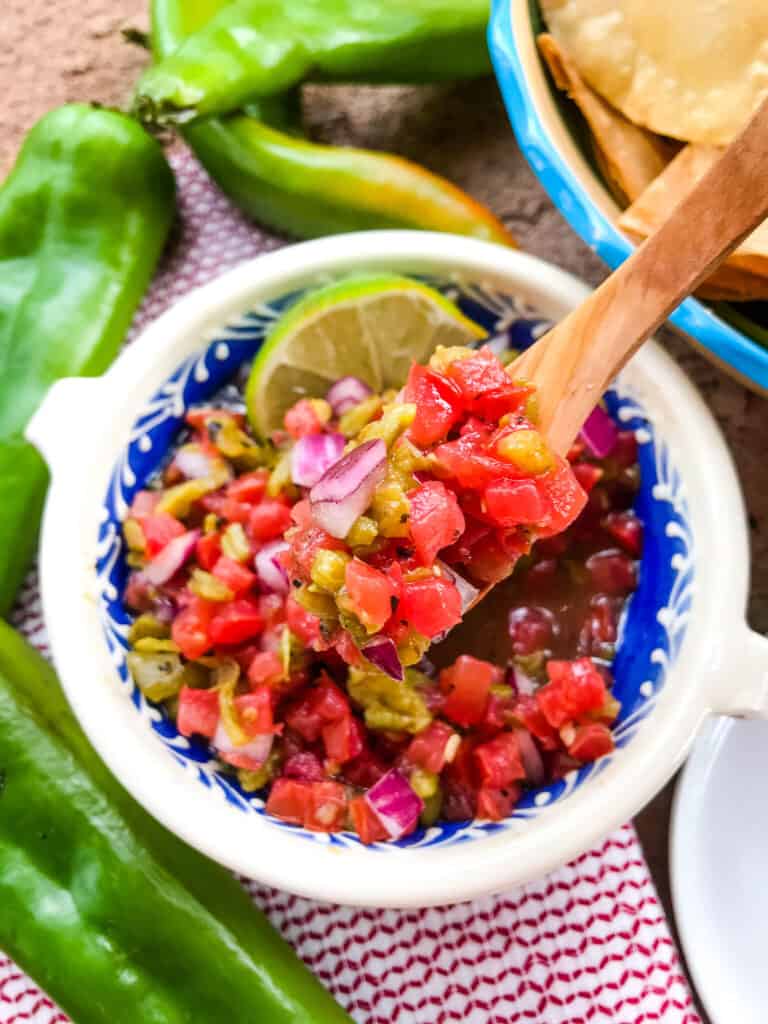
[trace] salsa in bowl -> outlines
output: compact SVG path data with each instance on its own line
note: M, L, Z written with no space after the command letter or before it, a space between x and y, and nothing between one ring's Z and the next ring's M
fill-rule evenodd
M122 599L132 571L123 526L139 493L176 485L162 478L173 461L172 449L190 443L198 410L243 400L230 387L254 358L274 321L309 289L363 270L407 274L438 288L490 334L491 348L522 347L580 300L586 289L567 275L518 253L460 239L448 254L444 237L388 231L304 244L260 259L199 290L154 324L104 379L56 388L30 429L54 467L43 541L43 593L54 653L67 694L93 743L128 789L169 828L240 873L307 895L362 905L407 906L470 898L528 880L576 855L633 814L670 777L709 707L732 708L737 693L718 690L709 642L729 615L739 638L741 512L731 466L710 416L673 363L651 343L621 374L604 400L622 446L624 465L613 465L601 480L625 473L623 490L604 507L605 482L583 478L595 496L591 535L563 551L535 548L529 569L512 578L497 614L484 602L431 654L440 664L421 666L424 703L446 740L440 751L446 763L436 772L430 747L419 766L414 732L383 739L362 734L386 774L393 770L411 784L414 767L436 775L444 799L439 814L394 837L363 843L348 808L372 787L333 772L323 729L338 724L343 759L351 720L365 724L365 708L346 692L342 665L326 666L328 679L350 703L334 721L302 721L302 700L321 685L313 675L272 712L272 735L283 748L276 780L285 777L289 757L303 755L304 772L323 772L323 780L298 777L296 783L341 786L346 806L335 831L315 830L304 814L269 814L270 788L250 789L204 735L179 729L178 710L146 697L129 672L130 632L137 614ZM546 649L561 663L593 658L614 703L598 725L610 725L612 751L567 751L577 737L555 725L557 749L518 750L526 778L512 779L514 800L488 815L487 792L479 809L483 759L471 748L467 776L455 761L456 742L493 743L511 724L481 737L487 722L463 724L435 705L449 697L451 665L463 654L489 662L486 715L493 686L502 705L517 698L542 667L519 662ZM284 668L283 630L273 631L260 663L263 670ZM77 442L55 427L75 421L74 408L87 410ZM595 478L601 460L575 452L579 472ZM96 437L89 424L110 416L112 429ZM696 539L706 535L710 560L696 559ZM246 538L261 484L251 484L248 516ZM637 517L643 524L642 560L636 567ZM720 482L714 501L705 489L712 472ZM292 733L301 737L300 749L283 749ZM701 584L718 565L718 585ZM230 487L259 467L233 474ZM211 531L222 541L228 522ZM741 689L740 707L755 702Z
M134 492L122 530L129 572L122 599L133 615L127 666L143 697L160 704L182 737L206 741L222 778L279 820L320 832L353 834L363 842L422 840L428 830L451 822L503 821L521 800L535 801L539 790L615 750L611 726L620 714L610 673L626 602L636 588L643 527L633 508L640 484L635 432L616 428L608 412L598 408L566 461L556 459L536 429L535 391L506 368L509 330L523 319L521 312L493 337L494 348L438 347L426 367L413 362L402 395L377 396L361 378L348 376L332 384L324 397L302 397L287 407L282 424L265 439L253 434L236 384L217 401L187 410L183 432L149 486ZM501 582L512 573L511 585L495 591L494 604L508 620L497 632L509 639L503 658L481 658L467 628L450 639L457 656L448 665L439 641L457 626L481 585ZM329 480L344 495L328 503Z

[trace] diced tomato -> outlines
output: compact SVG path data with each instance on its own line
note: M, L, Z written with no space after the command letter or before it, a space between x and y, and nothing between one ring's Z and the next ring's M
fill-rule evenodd
M329 780L309 784L310 792L309 804L306 810L303 824L308 829L313 831L328 832L338 831L343 826L346 815L347 802L343 785Z
M465 527L465 520L454 493L446 488L444 484L438 481L428 481L409 493L410 509L409 531L419 559L423 565L431 566L440 550L457 542Z
M547 720L541 710L534 695L519 695L516 699L512 713L536 739L542 748L549 751L557 748L559 744L559 738L555 729Z
M438 774L442 771L446 761L446 753L449 743L457 747L458 734L445 723L435 719L426 729L414 736L406 752L406 758L409 763L424 770Z
M300 751L287 758L283 767L283 776L305 782L322 781L325 776L320 759L310 751Z
M641 522L633 512L629 511L611 512L606 515L601 524L606 531L634 558L639 558L642 551L643 527Z
M236 697L234 703L237 715L243 729L249 737L267 734L274 731L271 690L267 685L256 686L253 692Z
M285 623L286 619L286 598L279 594L269 593L271 594L260 594L256 599L259 611L265 623L265 628L274 628Z
M268 499L249 510L248 523L248 531L253 540L264 542L282 537L291 524L291 511L288 506L277 500Z
M510 527L519 524L538 524L545 518L547 506L534 480L500 479L486 486L484 493L485 504L488 516L499 526Z
M476 746L473 753L483 785L496 789L502 789L517 780L525 778L525 771L523 767L517 737L514 732L502 732L491 740Z
M446 779L443 786L443 799L441 809L441 816L447 821L462 821L474 818L477 810L477 795L475 787L453 779Z
M568 746L568 753L574 758L583 762L593 761L613 751L615 747L613 736L608 726L602 723L595 722L582 725L577 728L575 737Z
M362 795L349 801L349 810L353 826L363 844L369 845L375 842L387 840L388 835L380 820L373 809Z
M528 398L535 390L534 386L521 382L514 382L508 378L508 383L497 389L491 390L477 397L472 403L472 409L476 416L480 417L492 424L496 424L504 415L522 412Z
M443 577L432 576L422 579L413 580L403 584L401 600L397 610L398 620L406 623L418 633L431 639L448 630L462 620L462 602L460 594L454 583Z
M350 715L349 701L346 696L327 676L323 676L319 684L305 692L286 712L284 717L288 726L310 743L318 739L324 726Z
M196 429L203 429L207 428L209 420L213 419L219 422L230 421L241 427L243 423L243 416L234 412L220 408L208 407L202 407L189 410L186 415L186 421L188 425Z
M446 368L446 375L457 384L467 404L472 408L475 401L482 396L494 392L502 392L512 388L512 381L497 356L487 348L481 348L468 357L454 361Z
M349 701L346 695L327 675L323 675L314 691L313 698L313 707L322 720L327 723L334 722L350 714L350 708Z
M309 434L321 433L324 425L318 414L315 402L311 399L299 399L285 414L284 421L285 429L295 440Z
M333 537L320 527L311 524L305 527L300 526L290 538L290 547L286 561L286 567L291 579L300 579L308 583L311 579L311 570L315 555L319 549L341 550L345 548L344 542Z
M200 507L207 513L212 513L220 519L230 523L246 524L250 513L251 506L234 500L221 491L217 491L203 496L199 501Z
M286 724L308 742L313 743L320 737L321 731L325 723L319 714L310 697L306 696L297 701L287 709L284 716Z
M158 554L170 541L186 532L186 527L178 519L167 513L161 512L138 518L146 543L146 555L151 558Z
M591 463L583 462L579 462L572 466L573 473L580 486L584 489L585 493L589 494L604 475L604 469Z
M171 631L172 640L177 644L182 654L189 660L195 660L207 652L215 641L210 633L215 605L191 594L186 605L177 614L172 622Z
M159 491L140 490L134 496L128 514L129 518L133 518L140 520L145 517L153 515L156 507L163 494Z
M266 804L267 813L293 824L302 825L306 818L311 802L311 783L302 782L280 776L272 784Z
M466 564L473 579L481 583L494 583L506 578L510 575L521 553L508 553L499 535L486 535L473 546Z
M198 735L212 739L216 731L220 717L219 696L216 690L196 689L184 686L179 692L179 705L176 725L180 733L185 736Z
M553 470L537 479L537 483L548 506L548 514L537 530L539 536L544 537L561 532L576 519L586 504L587 496L573 474L572 468L564 459L558 458L556 466Z
M445 474L456 479L462 488L481 489L500 478L515 475L511 464L502 461L484 451L475 435L465 435L440 445L434 451L439 475Z
M390 617L397 606L398 594L391 577L357 558L354 558L346 564L345 583L346 590L345 601L349 603L350 609L369 630L378 631Z
M442 558L449 564L460 563L468 563L474 546L491 533L491 527L487 524L478 520L467 514L464 508L465 524L465 529L457 543L443 551Z
M252 587L256 579L256 575L240 563L222 554L217 560L211 571L214 576L220 580L235 594L241 594Z
M421 447L427 447L446 437L451 428L461 417L463 406L461 391L453 381L428 367L412 364L405 390L405 402L416 404L416 415L409 428L409 436L414 443Z
M608 693L604 679L590 658L581 658L574 661L549 661L546 666L549 682L537 691L536 696L539 707L550 724L556 728L588 712L601 708L607 699Z
M221 555L221 538L218 533L214 532L201 536L196 543L196 559L200 567L207 571L211 571Z
M366 748L355 758L343 766L343 776L345 780L352 785L367 789L376 783L390 768L390 764L380 755Z
M351 715L347 715L322 727L322 737L327 757L332 761L342 765L358 756L363 751L364 743L364 735L362 727L359 721Z
M270 473L266 470L255 470L239 477L227 485L227 496L237 502L247 504L256 504L263 498Z
M275 685L283 680L283 666L281 657L274 651L262 651L255 654L248 667L247 676L249 683L252 687L257 687L263 684Z
M479 723L483 718L491 686L502 682L502 674L500 669L488 662L463 654L449 668L442 671L440 675L440 688L446 695L443 711L444 716L462 726L470 726Z
M261 634L264 626L264 621L255 602L244 598L240 598L223 605L216 613L209 625L209 634L211 642L215 645L225 646L245 642Z
M290 594L285 601L285 612L287 625L293 634L307 647L311 647L320 636L320 622L319 618L302 607Z
M578 437L572 444L567 453L566 457L569 462L574 462L580 458L584 454L586 446L584 442Z
M478 818L493 821L499 821L508 817L521 796L521 787L514 784L502 788L496 788L484 786L478 790L476 814Z

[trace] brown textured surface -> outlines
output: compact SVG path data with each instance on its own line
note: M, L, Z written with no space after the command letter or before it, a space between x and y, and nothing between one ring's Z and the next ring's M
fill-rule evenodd
M322 140L396 150L447 175L493 207L528 250L595 283L606 274L602 264L565 225L534 178L515 145L493 82L442 88L307 90L307 117L314 134ZM134 79L145 58L141 50L124 43L119 30L127 25L147 27L144 0L4 0L0 14L0 171L6 171L25 131L46 109L70 99L92 99L115 106L126 102ZM766 407L763 400L747 392L667 332L664 341L699 387L724 430L735 455L747 495L753 546L753 585L750 609L753 626L768 630L768 492L764 467ZM639 816L638 825L657 885L668 906L667 841L670 793L669 787Z

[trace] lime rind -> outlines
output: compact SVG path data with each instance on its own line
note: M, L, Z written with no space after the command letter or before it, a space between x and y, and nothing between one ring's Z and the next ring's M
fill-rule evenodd
M402 387L412 362L425 362L437 346L468 345L484 337L486 332L440 293L418 281L398 275L368 274L342 279L304 296L276 322L254 362L246 391L247 413L258 434L266 435L281 425L284 412L300 397L322 397L334 381L346 375L358 376L376 391Z

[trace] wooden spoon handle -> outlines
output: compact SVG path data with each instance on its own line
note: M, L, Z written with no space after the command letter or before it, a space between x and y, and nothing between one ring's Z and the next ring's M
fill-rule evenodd
M591 296L519 358L515 365L515 374L532 380L539 388L541 427L555 451L565 454L609 382L638 348L668 316L768 214L768 102L767 98L741 133L659 229L642 244Z

